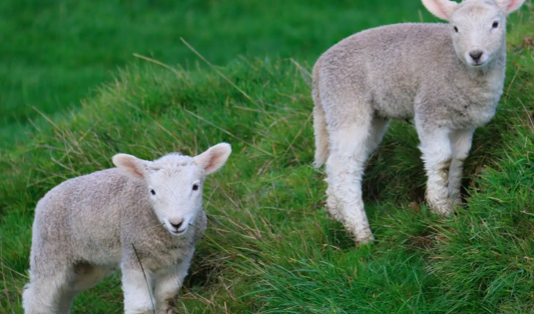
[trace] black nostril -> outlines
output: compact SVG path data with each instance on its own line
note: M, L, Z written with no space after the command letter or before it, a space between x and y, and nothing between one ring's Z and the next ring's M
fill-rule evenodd
M171 223L170 223L175 229L179 229L182 225L183 223L183 219L182 221L177 224Z
M479 61L479 60L481 57L483 53L482 51L478 50L474 51L473 51L468 54L472 57L472 59L475 61Z

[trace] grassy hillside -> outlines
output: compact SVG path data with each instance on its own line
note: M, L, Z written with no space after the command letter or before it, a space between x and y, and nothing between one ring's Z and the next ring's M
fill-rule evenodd
M117 69L135 60L134 53L154 58L168 64L195 69L197 60L180 40L182 36L214 63L222 65L240 56L278 59L290 57L312 61L331 44L359 30L387 23L420 20L418 11L423 6L417 1L383 1L382 8L377 9L375 4L364 1L355 2L348 0L325 1L315 0L272 1L250 0L199 0L117 1L94 0L3 0L0 6L0 149L28 139L25 135L31 128L31 124L41 122L39 111L47 115L58 114L79 106L80 99L93 94L93 90L102 82L111 81ZM395 10L386 9L394 4Z
M357 248L339 223L328 219L324 211L324 174L311 168L314 147L310 113L313 106L309 94L309 68L304 57L295 62L281 58L239 58L220 68L223 76L208 68L175 71L147 62L126 67L111 81L82 103L80 109L66 113L63 117L43 122L27 143L1 153L0 168L3 178L0 182L0 313L20 313L20 291L26 281L34 205L49 189L65 179L111 166L111 156L119 151L150 159L174 150L193 155L222 140L232 143L234 152L226 166L208 180L205 191L205 206L210 218L208 231L200 245L180 300L180 313L531 313L534 287L534 202L533 189L534 152L534 49L524 37L533 36L534 13L526 9L513 18L510 27L506 88L497 115L491 123L476 133L472 154L467 163L465 186L468 204L452 217L444 219L430 215L422 202L425 179L413 128L405 123L395 123L371 161L365 178L366 204L377 244ZM123 304L118 274L75 299L74 313L121 313Z

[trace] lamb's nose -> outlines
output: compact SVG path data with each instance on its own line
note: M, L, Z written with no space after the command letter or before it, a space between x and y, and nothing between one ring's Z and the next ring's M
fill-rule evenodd
M469 53L469 54L474 61L477 62L479 61L482 56L483 52L480 50L475 50L470 52Z
M173 222L170 221L170 224L177 230L181 227L183 223L183 219L181 220L177 223Z

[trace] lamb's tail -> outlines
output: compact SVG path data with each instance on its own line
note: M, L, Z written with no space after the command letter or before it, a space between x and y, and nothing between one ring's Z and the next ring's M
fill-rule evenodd
M328 157L329 153L329 146L327 126L325 117L325 113L322 105L321 100L319 89L319 80L320 58L314 67L313 76L313 80L312 95L314 103L314 112L313 110L314 120L313 122L314 128L316 149L315 154L314 166L317 168L321 167L326 161Z

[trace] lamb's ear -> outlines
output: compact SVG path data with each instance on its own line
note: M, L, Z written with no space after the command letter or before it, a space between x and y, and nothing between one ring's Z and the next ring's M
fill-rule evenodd
M231 153L231 145L227 143L221 143L211 147L203 153L194 157L194 162L201 167L205 169L205 173L208 175L220 169L226 162Z
M496 0L496 4L508 14L520 8L523 4L525 0Z
M426 7L428 11L437 17L444 20L448 21L455 10L456 10L458 3L453 1L445 0L422 0L423 5Z
M125 154L118 154L113 157L112 161L116 166L118 168L125 174L136 179L144 179L147 171L147 164L148 162L131 155Z

